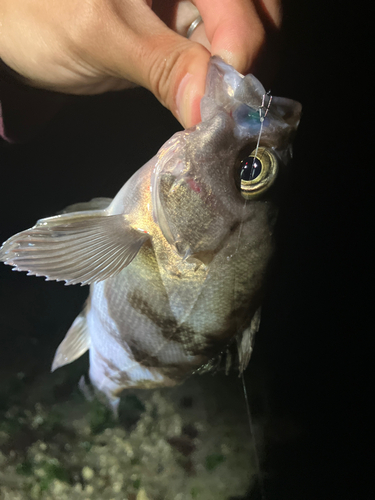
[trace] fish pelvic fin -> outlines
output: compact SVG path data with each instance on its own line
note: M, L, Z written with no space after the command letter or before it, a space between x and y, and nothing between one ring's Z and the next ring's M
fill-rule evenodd
M52 372L58 368L74 361L86 352L90 347L91 342L87 326L85 312L83 311L74 321L63 340L60 344L55 354L51 369Z
M8 239L0 249L0 261L13 266L15 270L27 271L28 275L45 276L48 280L65 281L67 285L80 283L83 285L101 281L116 275L134 259L143 244L150 237L145 231L134 229L130 224L126 215L110 215L104 210L92 210L65 214L39 220L35 226L19 233Z

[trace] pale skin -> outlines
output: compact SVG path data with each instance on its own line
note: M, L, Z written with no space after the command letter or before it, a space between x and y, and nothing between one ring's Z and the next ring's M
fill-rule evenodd
M149 89L174 115L186 128L200 122L199 104L204 91L208 60L211 55L219 55L241 73L249 72L266 42L265 17L277 28L281 25L281 13L280 0L157 0L0 0L0 58L32 86L73 94L93 94L126 88L135 83ZM187 28L197 16L199 10L205 24L197 28L190 39L186 38Z

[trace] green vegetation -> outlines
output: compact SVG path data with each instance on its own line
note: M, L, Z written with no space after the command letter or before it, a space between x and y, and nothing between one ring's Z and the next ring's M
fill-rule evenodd
M32 475L33 471L33 467L31 462L28 460L25 461L25 462L18 464L16 468L16 472L20 475L28 476Z
M98 434L102 432L107 428L111 428L115 427L116 422L113 414L111 410L106 406L99 401L98 400L94 400L91 405L89 416L89 423L92 434Z
M214 470L220 464L225 461L225 457L221 454L211 454L206 457L206 469L210 472Z
M139 479L137 479L133 481L133 488L137 490L139 489L141 484L141 480Z
M120 414L120 422L125 428L129 430L134 427L140 418L142 414L145 410L145 406L143 404L137 396L133 394L129 394L121 398L119 410Z
M58 464L49 462L43 462L42 466L44 474L41 478L40 483L41 490L47 490L52 482L56 479L65 482L69 483L70 481L68 472L65 468Z
M63 482L70 483L70 477L67 469L62 466L54 461L44 461L38 464L34 464L29 460L27 460L17 465L16 471L19 475L26 476L34 476L34 478L37 478L41 491L48 490L52 482L56 479Z
M191 490L191 495L192 499L197 499L199 495L199 488L195 487L194 486Z

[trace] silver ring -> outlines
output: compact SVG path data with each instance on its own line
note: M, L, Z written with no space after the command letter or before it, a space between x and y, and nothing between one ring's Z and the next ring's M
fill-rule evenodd
M191 24L188 29L186 37L189 39L193 33L196 28L197 28L199 24L203 22L202 17L199 15Z

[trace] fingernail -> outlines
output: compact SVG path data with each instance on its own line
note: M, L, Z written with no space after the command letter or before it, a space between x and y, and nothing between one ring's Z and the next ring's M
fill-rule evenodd
M203 94L200 83L194 75L190 73L187 73L180 82L176 97L176 115L181 124L186 128L188 128L195 125L201 121L200 110L200 101Z

